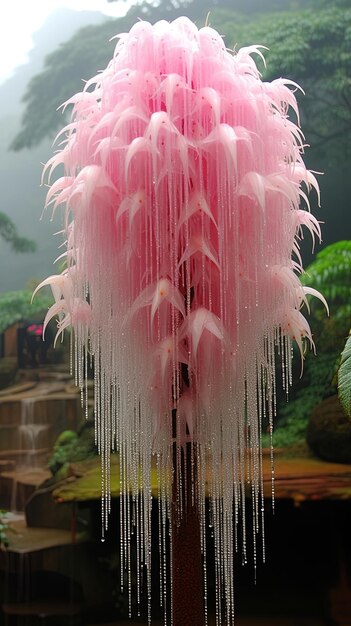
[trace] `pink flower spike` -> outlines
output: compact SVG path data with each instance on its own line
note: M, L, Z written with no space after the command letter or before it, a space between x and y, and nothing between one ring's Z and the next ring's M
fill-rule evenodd
M277 402L276 361L281 360L285 388L291 384L294 370L292 345L295 341L303 361L306 348L315 348L309 324L299 309L313 296L328 304L316 290L301 285L303 266L299 244L307 227L314 243L322 237L319 221L310 212L309 191L319 194L317 178L304 164L305 139L300 127L296 84L283 78L263 83L253 57L258 54L263 60L262 47L255 45L229 52L220 34L208 26L199 29L185 16L169 22L162 20L153 25L141 20L119 37L113 57L105 69L86 82L84 89L62 105L72 107L70 121L58 135L59 149L44 168L44 179L61 176L48 190L46 206L63 208L64 273L46 279L37 287L51 286L54 302L45 316L45 327L54 316L58 319L56 340L68 326L73 326L76 378L83 395L87 387L86 372L94 365L94 407L97 445L102 457L102 533L107 529L111 498L111 453L119 457L121 513L121 571L132 571L132 531L139 538L136 546L137 580L148 574L147 589L151 581L152 491L157 477L160 545L165 547L175 510L186 517L187 488L200 516L202 547L206 546L205 530L209 513L213 523L217 590L218 624L224 597L227 626L233 626L234 605L233 576L235 537L242 535L244 560L248 540L245 511L247 486L252 490L252 532L255 536L263 516L261 431L262 417L267 416L271 425ZM169 568L166 551L162 556L162 598L169 598ZM180 486L185 459L192 459L187 478Z

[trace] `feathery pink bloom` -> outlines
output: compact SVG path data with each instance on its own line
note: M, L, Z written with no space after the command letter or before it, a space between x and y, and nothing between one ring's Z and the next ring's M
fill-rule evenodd
M287 114L292 110L298 115L293 83L281 79L263 83L251 55L261 51L255 45L231 55L217 32L208 27L199 29L185 17L171 22L137 23L129 33L120 34L113 61L66 104L73 104L72 120L64 130L63 148L46 164L46 175L63 165L65 174L53 184L46 199L54 208L63 204L67 234L67 268L60 277L51 277L41 284L52 284L55 300L44 322L59 314L58 333L71 323L77 334L76 338L79 386L84 387L84 364L88 352L95 357L95 407L98 441L103 463L104 527L109 507L109 461L111 448L120 452L122 494L131 491L139 509L138 528L145 544L139 545L140 559L150 569L151 464L157 459L160 498L165 515L169 510L172 457L172 414L176 408L178 446L191 440L197 460L199 480L196 488L202 511L207 492L214 512L219 588L223 586L230 616L233 608L233 535L244 511L245 476L251 478L255 530L261 517L262 486L261 421L266 413L273 424L277 346L282 360L285 386L291 383L292 342L296 341L302 356L305 342L313 346L310 328L300 309L310 291L302 288L296 271L302 271L298 240L303 226L320 239L320 225L308 211L307 191L319 185L303 163L303 134ZM124 520L124 559L128 553L130 524ZM245 528L243 524L243 549L245 561Z

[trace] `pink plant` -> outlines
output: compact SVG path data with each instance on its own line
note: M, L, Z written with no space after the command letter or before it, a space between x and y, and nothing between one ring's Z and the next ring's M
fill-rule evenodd
M275 361L279 353L285 388L291 383L292 343L296 341L302 356L306 342L314 347L310 327L300 310L311 290L302 287L298 276L302 269L298 243L303 226L320 239L320 225L310 213L306 192L319 185L303 163L303 133L289 117L290 110L298 117L294 83L283 79L263 83L251 55L261 53L258 45L244 48L234 54L227 50L219 34L209 27L199 29L185 17L172 22L136 23L128 34L120 34L114 57L105 70L87 82L85 89L63 105L73 104L72 122L63 129L63 146L46 165L46 174L63 165L63 174L48 191L48 205L64 206L68 267L58 276L52 276L41 284L51 284L55 300L44 323L58 314L58 336L70 324L75 330L75 359L79 386L84 389L87 362L92 354L95 367L95 406L97 441L102 457L103 525L105 529L110 502L109 488L110 452L119 451L122 505L122 567L128 561L132 516L138 531L138 562L150 570L151 470L156 463L163 524L170 511L172 472L172 444L175 435L178 451L190 441L199 479L193 489L201 514L202 541L205 546L205 495L209 495L214 527L218 594L224 590L229 619L233 612L233 561L238 523L245 518L245 482L251 482L254 517L254 536L263 516L261 422L267 414L272 428L275 403ZM129 509L127 493L132 493L136 516ZM246 561L246 527L243 521L243 557ZM172 429L172 416L176 415L176 435Z

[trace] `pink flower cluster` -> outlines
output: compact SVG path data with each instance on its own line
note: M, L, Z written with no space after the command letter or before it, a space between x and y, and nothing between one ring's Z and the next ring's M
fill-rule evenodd
M104 459L112 448L121 452L126 480L136 494L140 486L139 465L144 489L150 491L151 458L154 453L170 465L172 440L193 442L198 456L201 498L207 492L224 500L221 516L231 501L242 501L245 457L250 449L249 473L253 484L257 507L261 476L260 424L266 412L272 422L275 390L275 362L278 349L282 358L284 385L290 384L293 340L303 354L304 339L314 346L309 326L300 309L311 289L302 288L298 275L302 270L298 241L303 226L320 239L320 226L310 211L306 193L319 185L303 163L303 136L298 124L298 111L294 92L297 86L284 79L263 83L251 54L261 55L258 45L230 53L217 32L208 27L199 29L185 17L172 22L137 23L128 34L120 34L114 57L106 69L87 82L84 89L64 105L73 104L72 120L63 130L63 146L44 168L49 173L63 166L64 173L49 189L48 204L65 206L65 229L67 237L67 267L60 276L48 278L43 284L52 284L55 300L45 322L59 314L58 334L68 325L75 327L78 365L88 352L94 356L95 366L97 433ZM222 527L227 554L233 549ZM172 410L177 416L176 433L172 432ZM84 367L79 365L80 385L84 384ZM209 484L206 466L211 465ZM225 464L227 479L220 469Z

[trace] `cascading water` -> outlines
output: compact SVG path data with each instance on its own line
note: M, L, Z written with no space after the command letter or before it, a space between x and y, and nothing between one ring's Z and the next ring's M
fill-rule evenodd
M81 409L78 394L66 391L64 383L53 380L44 381L32 385L31 392L8 388L0 397L0 508L15 510L23 510L26 501L36 487L44 480L50 476L47 464L56 439L61 432L67 429L76 430L78 421L81 417Z
M21 402L21 419L19 427L19 431L20 449L24 452L20 460L20 469L32 469L42 468L44 464L40 457L40 452L43 448L48 449L48 441L46 435L49 428L49 423L37 423L35 419L35 410L36 398L24 398Z
M46 460L50 445L48 435L50 426L46 418L44 423L40 422L41 417L36 415L37 397L26 397L21 399L20 404L20 411L19 422L16 428L17 432L16 440L15 461L15 466L13 471L6 475L12 478L12 483L10 505L11 512L16 512L23 511L25 506L27 490L22 486L26 484L39 484L45 477L47 472L46 467ZM10 456L12 451L8 451Z

